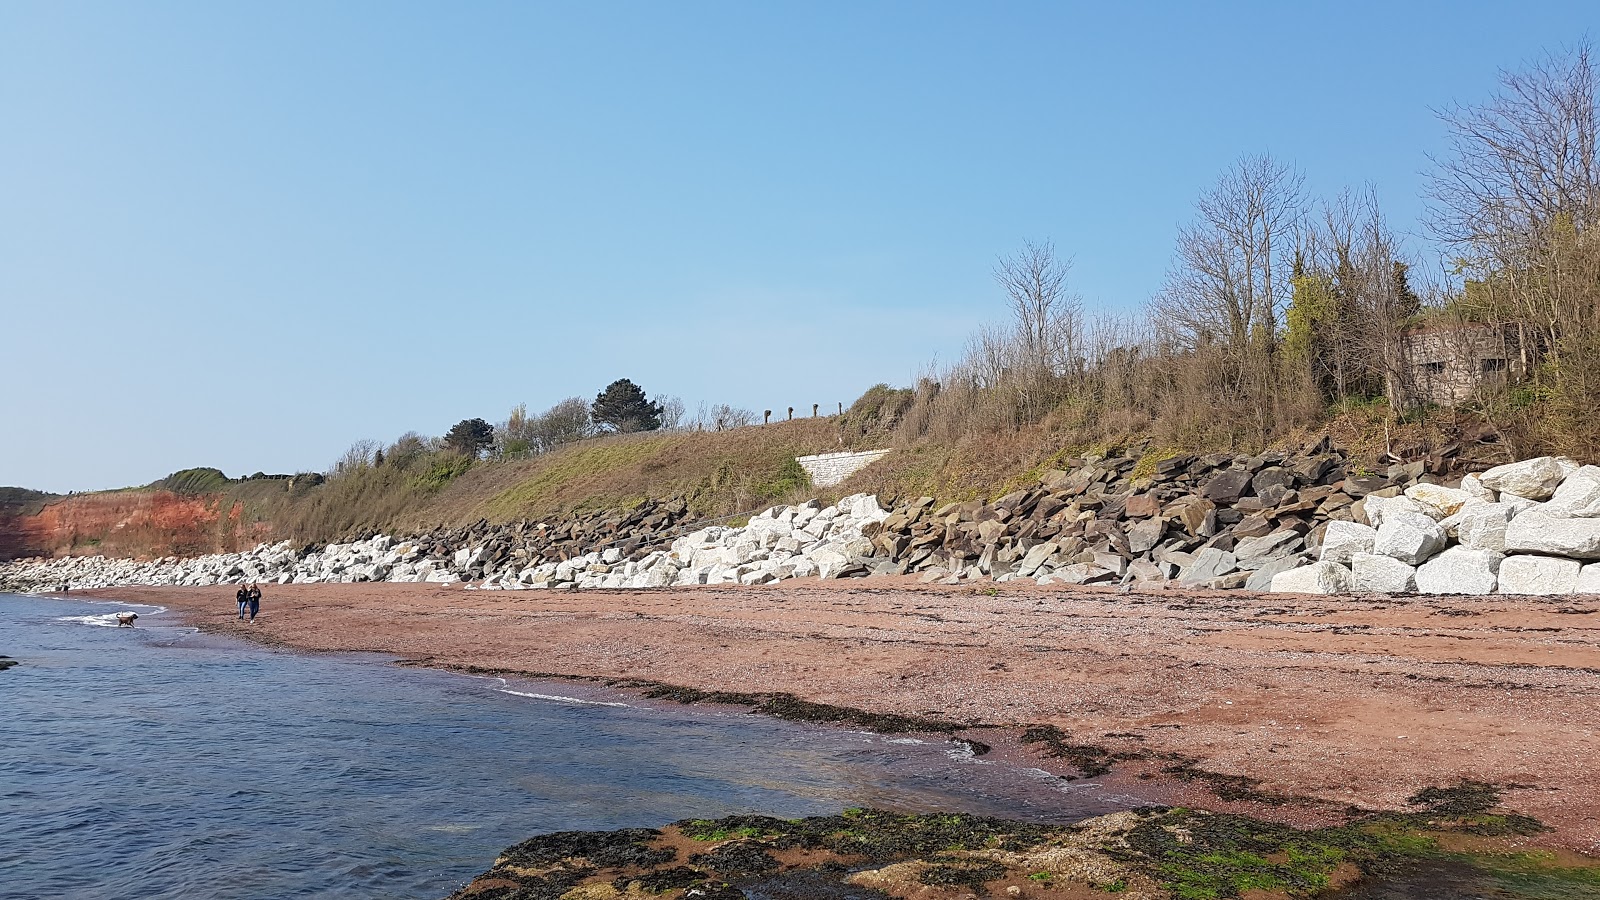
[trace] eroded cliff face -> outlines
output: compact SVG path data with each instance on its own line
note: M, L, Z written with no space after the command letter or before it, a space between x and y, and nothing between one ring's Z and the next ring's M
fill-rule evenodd
M238 551L272 537L269 524L242 522L243 506L216 496L186 496L164 491L124 491L73 496L51 503L35 514L0 516L0 560L26 557L100 554L117 557L140 558Z

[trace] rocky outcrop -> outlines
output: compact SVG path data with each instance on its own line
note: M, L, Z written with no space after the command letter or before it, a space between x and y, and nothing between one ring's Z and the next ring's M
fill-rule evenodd
M160 490L138 490L85 494L49 500L36 509L0 512L0 559L92 553L130 557L171 554L189 555L244 549L266 538L266 526L242 521L242 506L215 496L188 496Z

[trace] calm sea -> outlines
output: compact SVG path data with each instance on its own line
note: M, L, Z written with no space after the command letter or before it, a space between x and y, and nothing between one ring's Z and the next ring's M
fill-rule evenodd
M625 695L564 683L512 682L396 667L375 656L312 656L273 651L181 627L158 608L0 594L0 652L22 662L0 675L0 898L131 898L443 897L490 864L498 851L540 831L653 826L679 819L753 812L788 817L832 813L848 806L876 806L907 811L954 810L1029 819L1070 820L1132 805L1088 785L1069 785L1033 770L977 759L945 742L800 726L734 711L642 705ZM114 628L111 612L139 611L138 628Z

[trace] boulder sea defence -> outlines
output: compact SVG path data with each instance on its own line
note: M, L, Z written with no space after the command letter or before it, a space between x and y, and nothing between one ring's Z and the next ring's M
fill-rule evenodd
M1085 457L1042 472L1035 483L995 499L943 503L926 496L885 506L873 495L855 494L828 506L817 501L766 509L739 526L691 521L682 500L655 501L616 514L591 513L558 523L478 524L403 538L382 534L326 545L261 544L250 551L140 562L102 557L39 559L0 564L0 589L34 591L137 585L381 582L462 583L474 589L605 588L630 589L702 585L758 585L793 579L916 574L925 582L1029 579L1045 585L1111 584L1320 593L1600 593L1600 469L1549 456L1518 462L1445 483L1421 462L1390 467L1383 475L1363 471L1324 443L1298 454Z

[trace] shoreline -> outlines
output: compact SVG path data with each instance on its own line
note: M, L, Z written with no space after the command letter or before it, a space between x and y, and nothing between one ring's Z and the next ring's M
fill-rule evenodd
M1414 792L1470 780L1507 786L1505 807L1539 818L1555 830L1530 842L1593 855L1600 853L1600 776L1589 762L1600 747L1589 711L1600 707L1600 608L1519 598L1318 598L1170 592L1125 595L1004 585L984 589L917 586L899 578L827 586L556 592L467 592L458 587L374 584L270 586L257 625L239 625L231 596L216 588L118 588L71 595L160 604L195 627L301 652L385 652L402 665L603 684L653 699L733 702L799 721L925 730L1065 777L1090 776L1106 787L1160 804L1194 806L1308 827L1335 824L1348 809L1403 811Z

